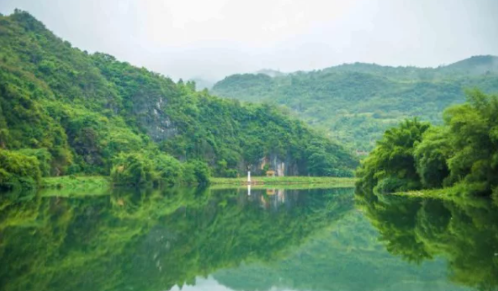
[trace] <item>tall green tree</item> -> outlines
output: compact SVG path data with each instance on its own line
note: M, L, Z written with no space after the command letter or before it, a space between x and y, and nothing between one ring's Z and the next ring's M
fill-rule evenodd
M428 123L421 122L417 119L406 120L397 127L387 130L381 140L377 142L377 146L363 162L357 174L360 179L358 184L360 187L375 188L382 192L389 192L401 190L417 189L421 186L419 174L417 172L415 164L414 151L415 145L421 141L424 133L430 126Z
M432 127L424 133L422 142L416 145L414 155L416 162L416 170L420 177L422 186L425 188L438 188L443 186L446 179L446 184L450 184L451 181L446 178L450 175L447 163L447 159L452 155L453 148L448 137L448 130L444 127Z
M489 193L498 186L498 95L487 95L477 90L471 90L467 92L467 103L449 108L445 113L445 122L448 128L449 141L453 149L453 155L447 161L451 176L453 181L462 181L476 185L476 194L484 194Z

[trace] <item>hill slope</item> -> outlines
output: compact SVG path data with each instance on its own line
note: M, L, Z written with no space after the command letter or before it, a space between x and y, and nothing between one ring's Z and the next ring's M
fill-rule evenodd
M465 101L464 88L478 87L486 93L498 92L498 57L490 56L476 56L453 64L436 68L391 67L360 63L342 65L311 72L300 72L272 77L265 74L248 74L228 76L213 87L212 93L219 96L247 101L269 102L287 106L299 117L311 124L322 127L329 132L331 136L360 150L370 150L386 129L399 123L402 119L416 116L435 123L441 123L441 113L446 106Z
M0 186L14 177L30 172L29 176L36 180L39 175L58 175L74 173L109 174L113 166L123 172L123 165L134 164L141 182L151 168L155 169L157 174L169 177L177 171L167 171L172 165L179 167L178 162L201 161L207 163L216 176L233 176L250 168L260 174L264 168L276 168L287 175L351 175L357 161L343 147L316 133L300 122L285 115L274 107L265 105L241 104L237 101L225 100L211 96L206 92L196 92L194 82L176 83L161 75L117 61L114 57L99 53L91 55L72 46L54 35L28 13L17 10L12 16L0 16L0 166L6 170L0 173ZM34 164L44 168L40 174L29 157L37 159ZM8 161L17 160L15 165ZM158 160L164 161L160 166Z

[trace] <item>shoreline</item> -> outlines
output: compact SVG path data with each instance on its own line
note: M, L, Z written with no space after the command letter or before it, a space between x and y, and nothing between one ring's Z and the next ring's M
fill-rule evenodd
M252 178L251 184L247 183L247 178L226 178L214 177L210 178L210 183L208 187L214 189L225 189L244 188L250 186L254 189L266 189L270 188L293 189L347 188L355 187L356 178L320 177L295 176L281 177L260 177L256 176ZM113 188L111 179L107 176L62 176L58 177L43 177L38 189L45 196L79 196L85 193L84 195L103 195Z
M264 185L315 185L319 184L336 185L353 186L357 180L356 178L338 177L318 177L298 176L276 177L265 177L253 176L250 183L248 183L247 178L235 178L213 177L209 179L211 185L234 185L245 186L249 185L253 186ZM47 177L43 178L39 189L70 188L74 188L85 185L86 186L109 187L113 184L108 176L61 176L59 177Z
M323 177L294 176L280 177L263 177L253 176L250 183L249 183L245 177L241 178L224 178L214 177L210 179L211 185L226 185L249 186L247 185L256 186L266 186L293 185L323 185L345 187L355 187L356 178Z

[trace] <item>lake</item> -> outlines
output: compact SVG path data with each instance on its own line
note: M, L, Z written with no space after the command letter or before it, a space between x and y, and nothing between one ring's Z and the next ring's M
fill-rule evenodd
M2 194L0 204L0 291L42 290L155 290L220 290L409 290L498 290L498 208L489 200L445 200L387 196L359 193L347 188L302 190L290 189L235 189L178 189L161 190L118 189L108 193L80 193L69 198L58 192Z

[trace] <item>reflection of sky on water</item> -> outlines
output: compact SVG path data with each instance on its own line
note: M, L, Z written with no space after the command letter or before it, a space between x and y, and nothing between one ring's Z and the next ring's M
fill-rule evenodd
M218 283L215 279L210 276L206 279L207 278L196 278L196 285L194 286L183 286L181 289L177 286L173 287L170 291L232 291L233 289L228 288ZM289 289L273 288L268 291L294 291L290 289Z
M180 289L177 285L170 290L172 291L223 291L229 291L233 290L224 286L219 284L217 281L210 277L206 278L208 279L202 278L196 278L196 285L194 286L184 286Z

